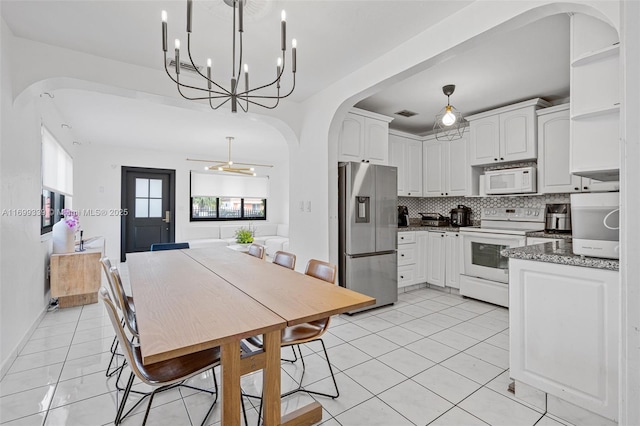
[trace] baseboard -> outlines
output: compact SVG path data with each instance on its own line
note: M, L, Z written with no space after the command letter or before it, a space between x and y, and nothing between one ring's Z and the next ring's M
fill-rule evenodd
M42 310L38 316L34 321L23 337L18 344L10 354L5 361L4 359L0 367L0 380L2 380L8 371L11 366L13 362L29 340L31 336L37 327L40 323L47 311L48 305L45 305Z

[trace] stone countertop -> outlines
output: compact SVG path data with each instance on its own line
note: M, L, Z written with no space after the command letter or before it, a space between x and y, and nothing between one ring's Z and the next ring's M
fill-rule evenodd
M398 232L421 231L434 231L447 232L445 231L454 232L458 232L460 229L460 227L452 226L426 226L418 225L416 226L398 227Z
M527 232L526 235L528 237L546 238L555 239L569 239L569 241L572 237L572 233L555 233L543 231L534 231L532 232Z
M528 246L507 249L500 251L501 255L509 258L544 262L610 270L619 271L619 261L615 259L603 259L573 254L571 240L564 239L561 241L545 243Z

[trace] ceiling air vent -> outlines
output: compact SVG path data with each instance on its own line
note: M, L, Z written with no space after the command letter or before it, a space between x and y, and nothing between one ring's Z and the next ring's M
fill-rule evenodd
M418 113L412 111L406 110L403 110L396 112L393 114L402 116L406 118L409 118L418 114Z
M194 67L191 63L186 63L181 61L180 63L180 67L181 71L186 71L196 73L202 70L203 66L198 66ZM167 60L167 66L171 69L169 70L174 70L175 68L175 59L169 58Z

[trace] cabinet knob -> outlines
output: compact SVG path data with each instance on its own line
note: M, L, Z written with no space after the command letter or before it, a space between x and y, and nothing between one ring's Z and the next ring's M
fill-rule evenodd
M444 193L441 193L441 195L444 195Z
M401 275L400 278L403 279L404 279L404 276Z
M584 186L583 188L584 190L588 190L590 188L588 186Z
M404 257L406 255L402 254L401 253L401 257Z
M456 233L455 236L458 237L460 235Z
M445 195L448 195L448 193L445 193Z
M371 161L367 160L365 161L368 163Z
M498 161L498 159L496 158L494 158L494 161Z
M399 238L402 240L404 240L404 237Z
M444 237L446 235L442 234L441 233L441 237Z
M505 159L501 157L500 160L504 160Z
M408 193L408 195L411 195L411 193Z
M578 187L573 188L577 191L581 189Z

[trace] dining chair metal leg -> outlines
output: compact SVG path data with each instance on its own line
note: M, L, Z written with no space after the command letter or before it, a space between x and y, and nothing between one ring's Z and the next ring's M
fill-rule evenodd
M134 373L131 373L121 401L119 405L114 424L116 426L120 424L122 419L122 414L124 410L126 401L129 395L134 379ZM142 398L138 403L142 401Z
M335 377L328 355L325 345L322 339L316 339L321 343L325 356L327 363L334 385L335 390L335 394L330 394L317 391L310 390L305 388L302 384L306 368L303 355L301 349L298 344L298 350L300 355L300 359L302 363L302 372L299 383L297 388L287 392L281 395L283 397L302 391L311 394L328 397L334 399L339 397L339 392L337 384Z

